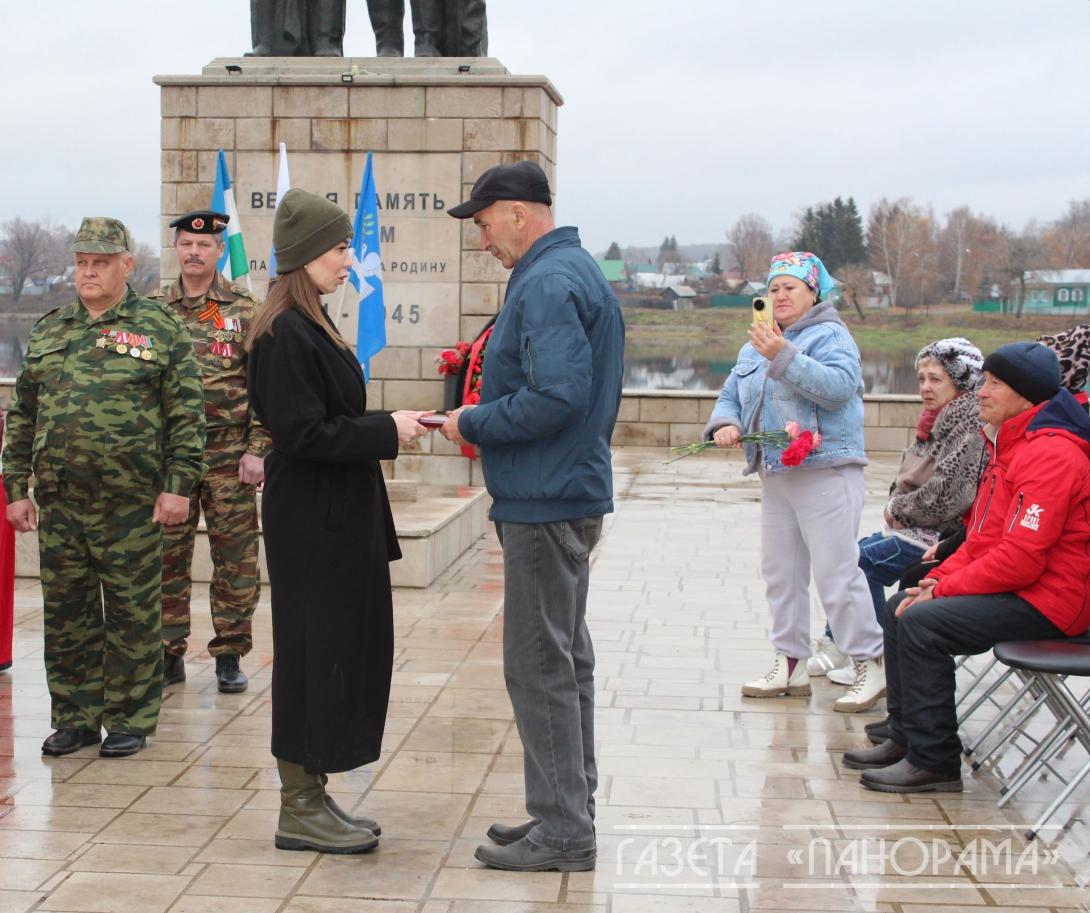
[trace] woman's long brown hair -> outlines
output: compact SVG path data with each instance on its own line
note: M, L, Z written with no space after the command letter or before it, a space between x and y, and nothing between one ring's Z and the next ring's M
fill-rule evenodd
M346 350L350 348L347 342L327 320L323 311L320 295L302 267L280 275L270 287L264 303L258 310L244 344L245 351L251 351L256 340L267 333L271 335L273 322L284 311L294 308L298 310L325 331L336 345Z

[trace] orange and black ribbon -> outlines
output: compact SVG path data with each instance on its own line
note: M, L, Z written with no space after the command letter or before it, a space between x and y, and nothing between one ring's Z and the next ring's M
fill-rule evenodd
M205 309L198 314L198 320L201 322L212 321L214 327L219 330L223 330L226 324L220 312L218 302L212 301L207 304Z

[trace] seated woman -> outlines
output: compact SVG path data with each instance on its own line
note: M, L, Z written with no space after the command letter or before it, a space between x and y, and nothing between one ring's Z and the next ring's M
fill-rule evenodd
M915 359L919 391L924 406L917 424L916 440L905 450L884 512L885 528L859 541L859 565L867 579L876 615L880 619L885 606L885 587L896 584L905 570L921 561L926 551L957 526L975 497L981 466L983 442L976 389L981 381L982 352L964 338L946 338L925 346ZM849 659L840 652L827 630L809 661L811 675L828 674L829 680L847 685L854 683L854 669Z

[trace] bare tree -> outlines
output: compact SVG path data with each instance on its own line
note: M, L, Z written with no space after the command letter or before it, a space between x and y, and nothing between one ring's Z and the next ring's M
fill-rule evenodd
M852 304L861 320L865 320L866 316L861 305L861 299L871 294L873 290L873 271L867 263L850 263L841 265L837 272L837 279L846 297Z
M1009 281L1017 281L1019 285L1019 294L1015 312L1016 317L1022 317L1026 296L1026 275L1028 271L1045 266L1045 252L1041 233L1034 223L1030 223L1023 232L1017 233L1006 229L1002 231L1004 264L1002 268Z
M775 251L771 226L763 217L754 213L748 213L741 216L726 234L729 252L743 280L759 275L763 275Z
M139 293L143 294L158 289L160 284L160 263L159 252L146 243L137 243L136 248L133 252L134 262L130 282L134 289Z
M1045 232L1044 241L1050 265L1056 268L1090 268L1090 199L1071 201L1066 214L1052 224Z
M889 278L891 307L913 300L917 303L924 302L932 291L938 275L936 249L933 236L933 222L931 216L906 198L891 202L884 198L872 207L867 230L867 242L873 268L883 271Z
M52 270L58 273L63 262L64 244L68 234L66 230L54 228L47 222L29 222L17 217L4 223L0 228L0 270L11 285L13 303L19 300L27 283L36 274Z

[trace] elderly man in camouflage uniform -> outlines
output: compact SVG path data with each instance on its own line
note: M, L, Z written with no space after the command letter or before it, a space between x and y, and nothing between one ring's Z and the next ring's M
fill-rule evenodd
M248 682L238 663L252 648L252 618L259 596L256 485L264 480L263 458L271 439L250 412L242 345L257 303L247 288L229 282L216 268L224 252L223 234L230 217L210 210L185 214L171 222L181 277L156 294L184 321L192 336L203 379L207 433L205 456L209 472L192 494L188 521L170 530L165 538L163 580L164 685L185 680L184 657L190 632L191 571L194 542L200 511L203 506L213 567L210 595L214 634L207 648L215 660L219 691L226 693L243 692Z
M205 427L199 369L189 334L180 320L161 304L141 297L127 283L133 267L131 235L120 221L108 218L85 218L72 244L78 300L46 314L33 328L8 419L3 481L9 503L6 515L18 531L38 530L44 603L44 653L55 731L42 745L44 755L64 755L100 741L100 726L108 731L99 753L106 758L139 752L156 728L161 696L160 594L162 559L162 528L185 521L191 490L201 478ZM34 473L37 505L29 498L29 479Z

